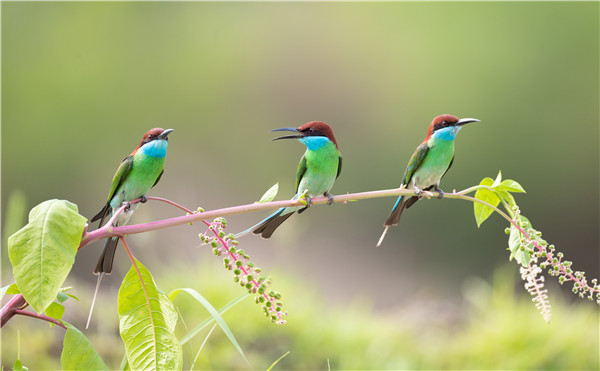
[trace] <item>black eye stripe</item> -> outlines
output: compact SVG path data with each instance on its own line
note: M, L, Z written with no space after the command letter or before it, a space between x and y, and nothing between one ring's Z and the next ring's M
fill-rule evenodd
M451 127L454 123L448 122L449 121L444 121L442 122L434 125L434 131L436 131L443 128Z

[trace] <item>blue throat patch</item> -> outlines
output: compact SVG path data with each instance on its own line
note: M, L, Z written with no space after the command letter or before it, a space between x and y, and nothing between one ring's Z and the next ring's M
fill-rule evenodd
M143 154L148 156L160 158L166 156L166 152L168 144L167 140L162 140L158 139L145 144L139 149Z
M306 137L300 138L298 140L304 144L305 144L308 149L311 150L316 150L322 147L328 142L330 142L329 138L328 137L320 136L310 136Z
M437 130L433 135L436 139L447 140L452 141L450 140L454 140L457 134L463 126L452 126L450 127L449 127Z

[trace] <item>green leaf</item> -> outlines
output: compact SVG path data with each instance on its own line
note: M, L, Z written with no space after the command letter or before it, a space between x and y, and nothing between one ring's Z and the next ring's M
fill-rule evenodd
M86 336L81 333L77 328L70 324L63 321L67 328L66 334L63 343L63 350L61 356L62 370L108 370L108 368Z
M181 288L173 290L169 295L169 297L172 301L181 291L183 291L189 294L200 303L205 307L212 317L221 328L234 346L242 356L247 363L249 363L246 357L241 348L237 342L233 334L221 316L213 306L200 294L195 290L188 288Z
M483 188L477 190L474 197L491 205L495 207L500 203L500 199L494 191L487 189ZM476 221L478 227L492 214L494 210L486 205L475 202L474 205L474 213ZM491 178L487 177L481 181L480 185L487 186L491 186L494 182Z
M13 366L13 371L25 371L30 370L25 366L23 365L19 359L16 359Z
M63 292L59 292L57 295L57 299L59 303L62 303L66 301L69 297L68 295Z
M502 188L509 192L518 193L526 193L522 186L517 182L513 180L509 179L505 180L500 183L501 188Z
M517 204L516 203L516 202L513 195L509 192L505 190L500 187L499 187L495 189L496 196L497 195L498 196L511 207Z
M14 283L9 285L8 285L1 288L0 291L0 299L2 299L6 294L13 295L19 294L20 292L16 283Z
M118 300L118 310L120 318L120 333L125 345L128 362L132 370L149 370L164 369L173 370L182 368L182 346L175 337L174 332L177 320L177 313L171 301L156 285L151 274L139 261L135 260L141 276L141 282L136 269L133 265L124 279L119 291Z
M72 298L78 301L80 301L78 297L74 295L65 293L63 292L59 292L57 295L57 299L59 303L62 303L69 299L67 298Z
M74 299L78 301L80 301L80 299L76 296L72 294L69 294L66 292L73 288L71 286L67 287L62 287L57 295L57 299L59 303L62 303L66 301L69 297Z
M45 309L45 314L50 317L56 319L61 320L65 310L64 306L58 303L54 302L53 302Z
M509 243L509 249L511 253L509 260L515 259L519 263L523 266L527 267L529 265L531 257L527 249L522 250L521 248L523 245L523 237L524 237L521 233L515 226L511 224L508 245ZM523 216L519 216L519 220L526 223L526 230L530 224L529 220Z
M502 175L500 170L496 178L492 184L491 187L495 188L496 187L500 185L502 179Z
M212 317L209 317L186 334L180 341L183 346L186 343L190 340L202 330L216 320ZM241 301L250 295L249 293L245 293L240 296L219 309L218 313L221 315Z
M14 276L23 296L36 312L41 313L54 301L61 286L72 268L84 228L87 219L79 214L76 205L64 200L50 200L42 203L32 209L29 215L29 223L10 237L8 241L8 251L13 270Z
M6 292L6 294L13 295L19 294L21 293L19 289L17 284L16 283L12 283L8 288Z
M278 192L278 190L279 186L277 182L276 184L272 186L269 190L266 191L258 202L259 203L263 203L273 201L276 196Z

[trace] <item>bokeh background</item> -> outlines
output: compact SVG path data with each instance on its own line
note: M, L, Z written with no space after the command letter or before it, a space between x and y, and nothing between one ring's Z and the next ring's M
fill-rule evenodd
M442 181L442 190L463 189L499 172L521 183L528 193L516 197L523 212L551 242L591 278L599 276L599 3L532 2L234 3L206 2L2 2L2 286L13 282L6 250L6 238L25 223L27 210L50 198L69 199L89 219L102 207L116 167L151 127L172 128L165 175L149 195L165 197L193 208L213 209L256 201L273 183L280 182L279 200L292 196L297 164L304 149L300 142L271 142L270 129L319 120L332 124L345 161L333 194L398 187L408 158L423 138L433 116L446 113L483 120L468 126L459 134L454 166ZM374 248L394 199L385 198L313 209L286 222L269 241L249 236L240 241L247 253L271 277L290 314L288 324L278 328L264 319L259 308L247 299L224 315L254 368L265 369L286 351L292 352L276 366L283 369L331 369L501 368L598 369L598 306L572 296L569 285L562 287L547 278L553 312L551 324L545 324L522 286L516 264L508 262L506 223L495 215L478 230L469 202L425 200L412 207L378 250ZM154 274L158 285L166 292L178 287L194 287L218 308L242 293L222 265L196 238L201 226L193 225L128 237L135 254ZM25 318L13 319L2 331L2 365L9 368L17 355L16 329L20 329L21 361L34 369L58 369L62 330ZM115 273L105 278L91 328L85 332L111 367L118 367L122 354L116 309L117 290L130 265L123 251L118 252ZM65 319L83 329L96 278L91 273L103 244L98 242L80 251L68 283L82 301L69 303ZM217 328L211 336L194 367L220 369L249 367ZM180 215L176 210L153 202L140 207L131 221L139 223ZM209 315L196 302L182 298L177 301L188 329ZM243 230L268 214L254 213L228 218L231 232ZM188 368L207 331L185 349Z

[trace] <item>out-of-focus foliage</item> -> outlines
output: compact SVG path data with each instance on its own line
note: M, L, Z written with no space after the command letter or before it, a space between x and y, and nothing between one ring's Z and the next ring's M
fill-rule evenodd
M570 304L552 287L553 320L548 324L543 321L527 295L521 295L520 279L515 276L513 263L495 272L491 282L473 277L467 278L462 284L463 295L452 300L441 301L431 296L426 288L416 288L416 298L397 307L384 310L374 307L369 300L357 298L345 304L329 304L321 291L302 282L302 278L287 276L281 272L275 273L290 302L290 321L284 326L275 326L268 323L250 299L240 303L223 315L254 369L265 369L287 350L291 353L281 360L275 369L326 369L328 359L333 369L598 369L598 328L590 325L597 320L597 308L578 301ZM33 340L22 350L21 360L32 369L52 369L56 360L51 358L52 348L46 349L48 338L64 336L63 329L51 329L34 321L19 319L7 327L3 336L15 336L17 326ZM218 308L240 293L237 287L224 283L220 269L203 266L202 272L182 270L171 272L161 285L167 289L195 279L200 292ZM99 353L111 361L106 363L112 369L119 365L123 349L115 323L107 326L106 312L113 309L108 297L102 297L97 311L101 316L93 321L92 329L86 332ZM249 367L223 332L217 328L209 338L197 361L195 369L245 369ZM176 304L187 328L192 328L210 315L194 299L183 296ZM211 326L184 346L184 369L188 366ZM16 355L15 342L6 342L2 358L9 362ZM33 356L25 349L34 347L40 351ZM187 332L180 322L178 332L182 336ZM86 308L81 308L80 318L84 321Z

